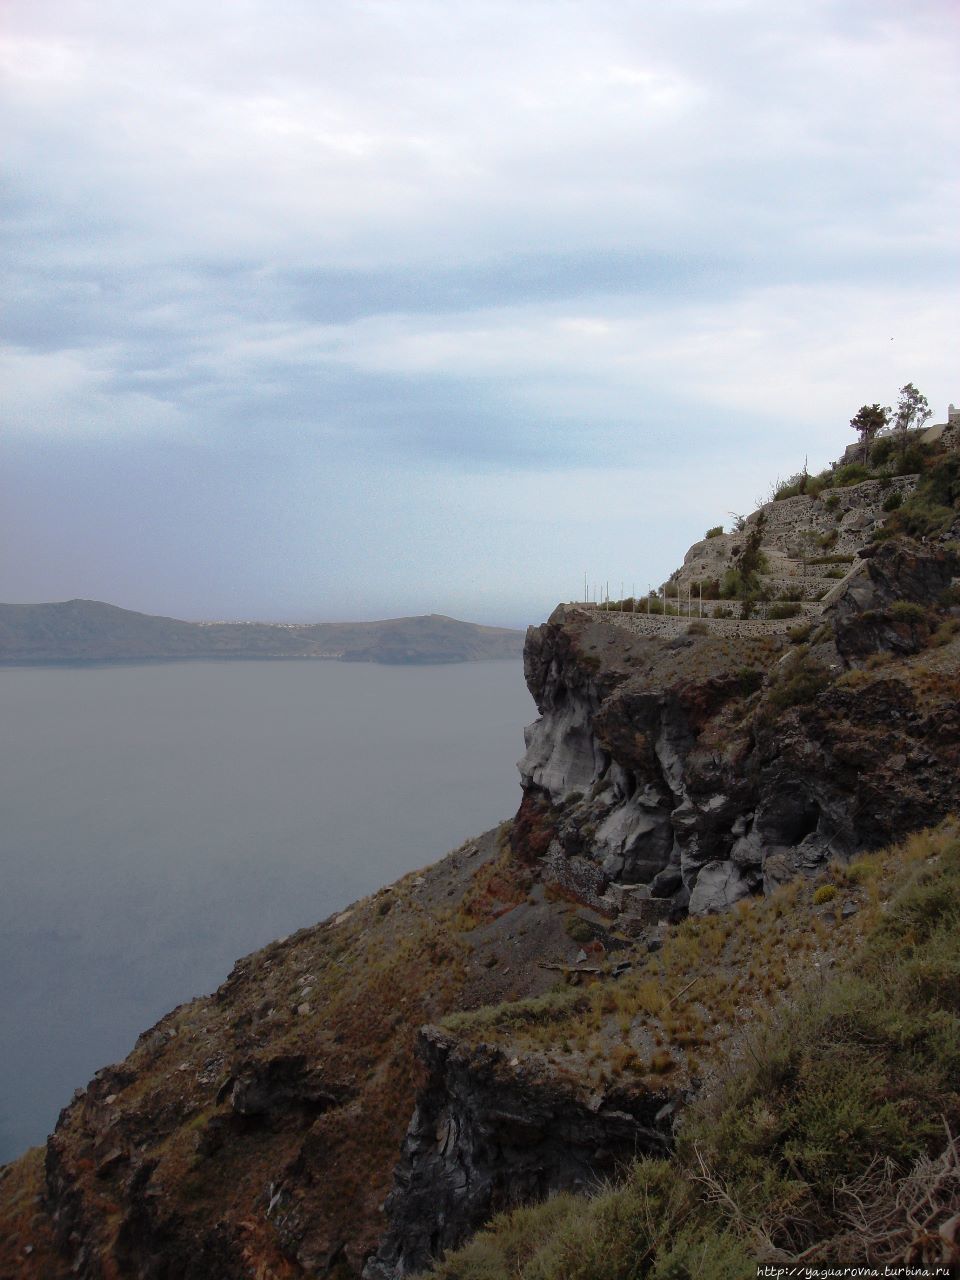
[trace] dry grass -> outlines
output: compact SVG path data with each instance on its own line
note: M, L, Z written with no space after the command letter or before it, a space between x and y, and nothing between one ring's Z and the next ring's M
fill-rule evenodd
M640 1161L622 1184L591 1199L564 1197L498 1219L471 1244L436 1267L436 1276L453 1280L625 1280L702 1276L714 1280L747 1280L761 1263L797 1267L941 1267L955 1275L960 1264L960 1147L955 1136L960 1128L960 934L960 832L952 822L918 835L891 851L830 871L837 884L862 893L857 946L830 947L842 934L822 915L820 971L756 1026L736 1069L685 1118L674 1159ZM791 909L810 911L809 886L790 886L792 901L770 920L789 925ZM656 1049L656 1068L672 1081L671 1049ZM762 948L769 931L745 908L739 923L751 922ZM631 1068L620 1046L619 1071Z

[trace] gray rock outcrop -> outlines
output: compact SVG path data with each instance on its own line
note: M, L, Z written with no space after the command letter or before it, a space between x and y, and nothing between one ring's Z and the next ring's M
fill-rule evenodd
M432 1026L422 1029L416 1050L428 1074L403 1146L394 1189L385 1206L391 1224L378 1252L364 1267L364 1280L394 1280L424 1268L444 1251L457 1247L495 1213L515 1205L539 1201L558 1191L591 1191L641 1153L663 1153L670 1143L670 1092L620 1089L584 1098L573 1083L555 1078L535 1062L510 1059L499 1049L483 1044L470 1047Z

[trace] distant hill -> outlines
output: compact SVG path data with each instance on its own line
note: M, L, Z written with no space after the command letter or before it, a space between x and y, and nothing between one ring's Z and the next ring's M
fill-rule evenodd
M27 604L0 604L0 663L104 662L137 660L294 658L318 658L398 664L444 663L521 657L524 633L511 629L482 626L435 614L371 622L300 624L235 623L197 623L133 612L98 601L76 600L59 603Z

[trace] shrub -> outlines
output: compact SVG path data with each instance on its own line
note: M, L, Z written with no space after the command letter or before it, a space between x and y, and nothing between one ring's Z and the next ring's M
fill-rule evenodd
M830 678L829 672L811 658L806 650L799 648L791 656L792 660L784 664L777 679L768 691L765 702L766 720L770 721L780 712L794 706L813 701L829 682Z
M890 606L889 613L892 620L901 623L905 623L911 626L925 624L929 621L927 610L922 606L916 603L907 601L897 601Z
M839 487L850 487L870 478L870 470L861 463L852 462L839 467L834 474L834 483Z
M763 672L755 668L747 667L741 667L736 673L737 683L741 696L748 697L759 689L763 683Z
M826 489L831 487L833 483L833 477L832 473L829 469L817 475L809 478L806 489L806 494L813 498L819 498L821 493Z
M950 618L943 621L934 633L930 636L930 644L934 647L941 647L949 643L960 628L960 620L954 618Z
M808 479L807 472L798 473L784 481L778 481L773 492L773 501L779 501L805 493Z
M812 897L813 905L822 905L831 901L837 896L837 887L833 884L826 884L816 889Z
M708 634L709 630L707 623L699 620L695 620L686 628L686 635L698 636Z
M712 616L719 619L728 619L733 617L733 611L731 608L724 606L719 606L714 611Z
M707 540L723 535L723 525L718 525L708 529L705 536Z
M929 502L940 505L956 507L960 504L960 460L954 455L944 459L930 470L921 480L919 488Z
M918 442L914 442L902 451L896 460L893 469L893 474L898 476L916 474L923 471L927 461L927 448Z
M595 935L595 931L588 922L575 915L570 915L565 922L565 931L572 940L582 945L591 941Z
M876 861L866 858L859 858L848 865L845 869L845 877L854 884L859 884L874 878L879 874L880 868Z
M809 639L813 628L813 622L806 622L792 628L787 631L787 638L793 644L798 644L803 643Z
M799 603L782 601L784 602L777 602L769 606L767 610L767 618L773 620L792 618L798 616L801 612L801 606Z
M890 516L882 528L875 533L874 540L881 541L900 533L916 538L936 537L942 534L954 520L960 503L960 458L950 456L933 465L922 475L917 488Z
M840 495L832 492L825 500L825 505L828 510L836 510L840 503Z
M883 466L892 456L896 447L896 442L892 436L886 436L877 440L872 446L869 457L870 465L875 469Z
M699 597L705 600L715 600L720 598L720 584L717 578L698 580L692 583L693 598Z

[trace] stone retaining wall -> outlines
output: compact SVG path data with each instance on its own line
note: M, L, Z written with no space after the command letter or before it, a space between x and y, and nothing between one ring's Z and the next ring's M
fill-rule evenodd
M665 639L685 633L692 623L700 623L712 634L739 636L773 634L784 634L818 615L808 615L785 619L768 620L753 618L749 619L676 616L620 612L602 609L595 605L574 604L570 607L591 609L596 611L597 620L621 627L640 635L657 636Z

